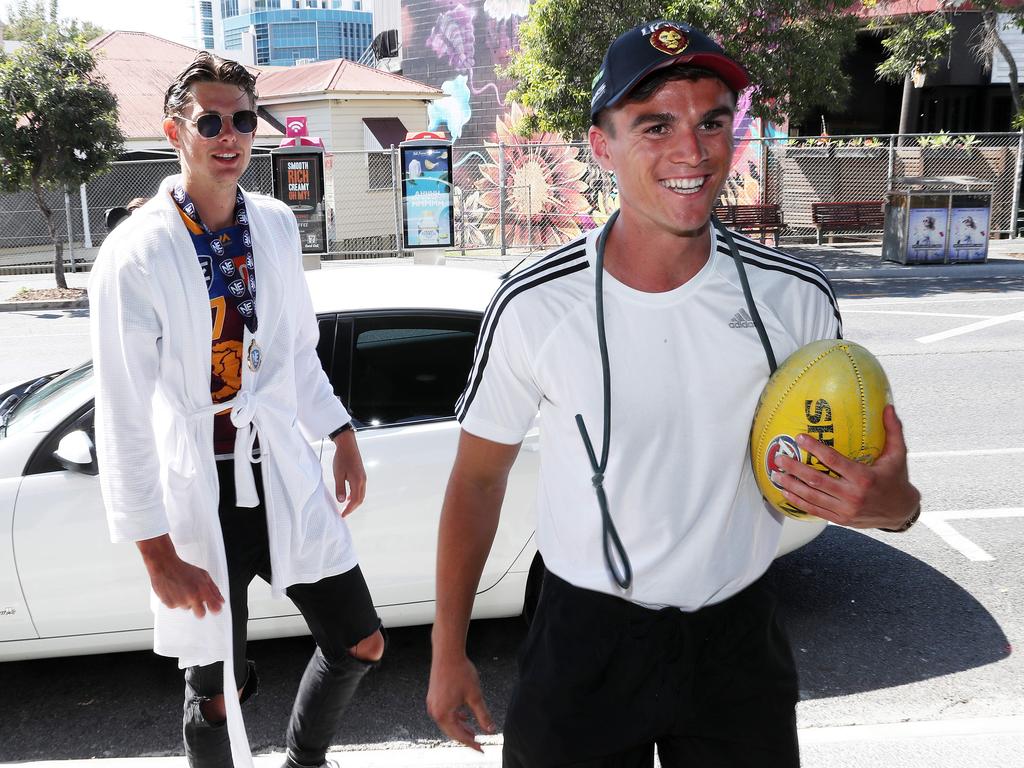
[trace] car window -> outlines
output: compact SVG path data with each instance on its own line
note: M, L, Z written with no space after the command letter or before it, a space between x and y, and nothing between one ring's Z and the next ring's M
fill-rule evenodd
M67 411L70 404L81 400L83 388L92 387L93 362L89 361L58 376L25 397L9 414L6 434L11 435L31 428L41 417L49 418L55 411Z
M362 426L384 426L399 423L454 418L454 406L467 381L481 320L478 314L437 314L394 313L380 316L362 316L354 318L348 408Z

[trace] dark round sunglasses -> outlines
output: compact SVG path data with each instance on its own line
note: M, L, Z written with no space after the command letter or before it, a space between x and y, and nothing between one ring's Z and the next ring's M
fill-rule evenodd
M211 139L218 137L223 130L225 117L231 120L234 131L241 134L250 134L256 130L258 118L256 112L249 110L242 110L230 115L222 115L212 112L205 112L194 118L190 118L179 115L174 116L180 119L194 124L200 136L204 138Z

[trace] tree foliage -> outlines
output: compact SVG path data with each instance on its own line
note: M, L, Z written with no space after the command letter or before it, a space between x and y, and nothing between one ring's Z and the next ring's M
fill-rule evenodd
M6 39L26 42L37 41L53 30L71 37L76 37L88 41L103 34L104 30L91 22L74 19L60 21L58 13L58 0L20 0L7 5L8 22L4 27L4 35Z
M1017 62L1003 39L999 15L1007 14L1011 24L1024 31L1024 4L1002 0L972 0L968 6L961 0L950 0L940 4L918 2L919 9L904 2L896 3L891 0L875 0L864 4L877 10L880 14L870 25L886 36L882 43L888 56L875 70L880 78L894 82L901 81L918 66L926 72L935 70L950 56L954 30L953 19L958 15L968 13L979 15L980 21L971 38L970 45L975 57L987 68L991 68L994 56L1003 57L1009 71L1009 84L1016 117L1015 127L1024 122L1024 104L1017 81ZM891 7L894 13L885 13Z
M574 138L585 134L588 124L592 80L599 70L604 51L615 37L634 25L661 18L685 21L708 32L748 69L753 83L752 114L777 122L802 116L810 107L824 103L840 105L849 94L849 78L840 67L843 56L853 47L859 22L849 11L854 0L594 0L535 0L520 30L520 48L501 73L515 82L510 97L534 111L531 124L522 128L557 131Z
M7 192L31 191L46 221L55 249L55 271L59 288L64 286L62 245L57 235L53 212L47 204L43 191L74 189L105 169L120 155L124 138L118 126L116 98L106 85L92 74L96 60L81 39L58 35L50 35L36 42L28 43L10 56L0 55L0 189Z
M953 23L942 13L923 13L902 17L897 20L873 21L870 26L885 34L882 44L887 56L875 70L880 79L893 83L902 83L907 75L918 69L924 72L934 71L948 53L954 30Z

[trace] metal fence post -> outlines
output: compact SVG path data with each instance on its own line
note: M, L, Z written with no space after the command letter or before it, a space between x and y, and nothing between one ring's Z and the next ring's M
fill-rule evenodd
M896 145L896 140L894 136L890 134L889 139L888 166L887 169L887 189L892 189L895 169Z
M402 198L401 171L398 156L395 145L390 146L392 170L392 179L394 191L395 209L395 225L396 249L395 253L396 257L401 257L404 253L402 246Z
M528 253L533 254L532 231L532 187L528 184L526 188L527 208L527 241Z
M70 271L74 274L76 268L73 245L72 217L71 210L70 195L66 185L64 191L67 234L68 250L70 262Z
M466 255L465 233L466 227L465 204L465 191L460 188L458 190L459 205L460 237L460 248L462 257Z
M1022 169L1024 169L1024 131L1018 132L1018 139L1013 188L1010 228L1011 227L1010 238L1017 238L1019 234L1018 222L1018 218L1020 210L1020 202L1022 175Z
M768 145L764 130L763 121L759 127L759 135L758 139L760 150L760 167L759 171L760 175L759 204L767 204L768 162Z
M499 208L498 213L499 221L500 255L505 256L507 251L507 247L505 225L505 171L506 165L504 144L500 140L498 145L499 159Z
M83 227L83 245L87 250L92 248L91 228L90 226L86 185L84 183L80 185L80 192L81 208Z

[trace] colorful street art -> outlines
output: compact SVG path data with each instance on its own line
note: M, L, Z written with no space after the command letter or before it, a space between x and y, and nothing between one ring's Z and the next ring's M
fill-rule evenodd
M544 132L525 138L513 132L522 117L522 107L505 99L512 84L495 76L495 66L506 63L516 44L519 25L528 13L530 0L403 0L403 75L440 88L446 95L428 106L429 129L445 131L454 141L457 228L456 241L466 249L504 245L546 247L560 243L604 222L617 205L614 179L591 162L586 143L568 143L563 136ZM764 195L763 141L761 120L751 117L749 94L744 94L738 106L735 132L737 144L732 170L723 193L723 202L743 204L760 202ZM770 126L767 136L778 135Z

